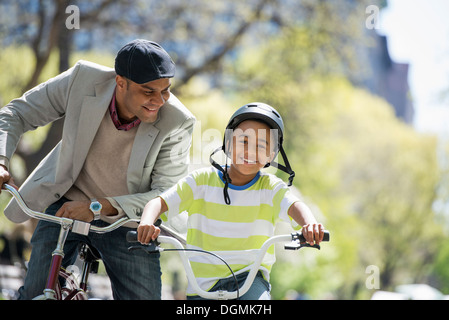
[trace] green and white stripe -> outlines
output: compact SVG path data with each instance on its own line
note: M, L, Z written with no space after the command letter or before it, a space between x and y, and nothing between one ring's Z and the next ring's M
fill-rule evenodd
M219 255L228 263L236 274L247 271L255 258L256 250L260 248L265 241L274 234L274 226L279 219L294 223L287 214L290 206L298 199L292 195L284 182L273 175L260 172L251 182L244 186L237 186L229 185L229 193L231 200L231 205L225 205L223 194L224 184L220 176L220 172L211 167L194 171L161 195L169 209L165 214L164 219L169 219L185 211L188 213L187 232L187 248L206 250ZM205 254L189 253L192 267L201 289L208 290L220 279L231 276L229 269L218 259L210 255ZM264 257L261 269L265 278L269 281L269 273L275 260L274 246L272 246ZM187 294L193 294L189 286Z

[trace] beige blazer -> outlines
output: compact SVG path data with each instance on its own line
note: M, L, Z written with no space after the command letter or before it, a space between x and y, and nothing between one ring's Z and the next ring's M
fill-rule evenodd
M113 69L80 60L74 67L25 93L21 98L12 101L0 110L0 156L11 158L23 133L45 125L64 116L64 126L62 139L52 151L45 157L22 185L20 191L25 201L32 210L41 211L64 195L70 188L79 174L101 121L109 105L116 85L115 80L116 75ZM151 124L143 123L139 125L127 171L127 184L130 195L113 197L129 218L139 218L146 203L174 184L187 173L190 144L195 118L191 113L172 93L170 98L160 110L158 120ZM5 210L5 215L12 221L19 223L27 220L28 216L20 210L16 202L12 199Z

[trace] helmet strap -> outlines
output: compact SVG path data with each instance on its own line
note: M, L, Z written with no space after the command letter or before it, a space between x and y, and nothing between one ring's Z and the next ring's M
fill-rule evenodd
M289 175L289 181L288 186L291 186L294 178L295 176L295 172L293 171L287 158L287 156L281 144L279 151L283 159L283 161L285 165L282 165L278 163L273 161L265 166L265 167L272 166L278 168Z
M218 170L223 173L223 178L225 183L224 190L223 189L225 203L228 205L231 203L230 198L228 191L229 185L232 181L229 176L228 170L227 157L226 158L226 163L224 168L215 161L212 157L213 155L219 151L223 150L224 152L224 146L223 146L214 150L211 154L209 159L212 166Z

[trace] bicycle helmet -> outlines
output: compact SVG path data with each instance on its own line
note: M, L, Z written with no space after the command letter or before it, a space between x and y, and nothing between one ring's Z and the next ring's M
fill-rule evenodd
M227 142L231 140L233 131L239 124L246 120L257 120L265 123L272 129L278 129L278 134L277 139L278 141L273 159L274 159L279 151L284 161L285 166L272 161L266 164L265 167L274 166L289 174L289 181L288 186L291 186L295 175L294 171L292 170L282 145L284 136L284 126L282 118L278 112L272 107L267 104L259 102L253 102L245 105L238 109L231 117L226 127L225 133L222 146L213 151L210 157L210 161L212 165L223 173L223 177L225 181L224 195L226 204L230 204L229 196L227 191L228 185L231 181L227 171L227 162L224 168L214 161L212 157L215 153L221 150L229 157L230 155L227 149Z
M260 121L265 123L272 129L277 129L278 133L277 137L278 142L275 151L277 155L278 150L279 151L283 141L283 136L284 126L282 118L278 112L272 107L264 103L260 103L252 103L245 105L237 110L232 116L226 127L225 136L223 144L223 148L226 148L226 144L229 140L232 135L232 131L241 123L246 120L255 120Z

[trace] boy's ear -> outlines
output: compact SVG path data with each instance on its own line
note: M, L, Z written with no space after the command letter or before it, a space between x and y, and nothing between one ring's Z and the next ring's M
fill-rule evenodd
M233 137L233 130L231 129L226 129L225 132L223 145L224 149L224 152L227 157L232 158L231 154L231 150Z
M230 139L226 139L225 143L224 147L225 146L224 152L226 156L229 156L227 157L232 158L231 153L231 144Z

